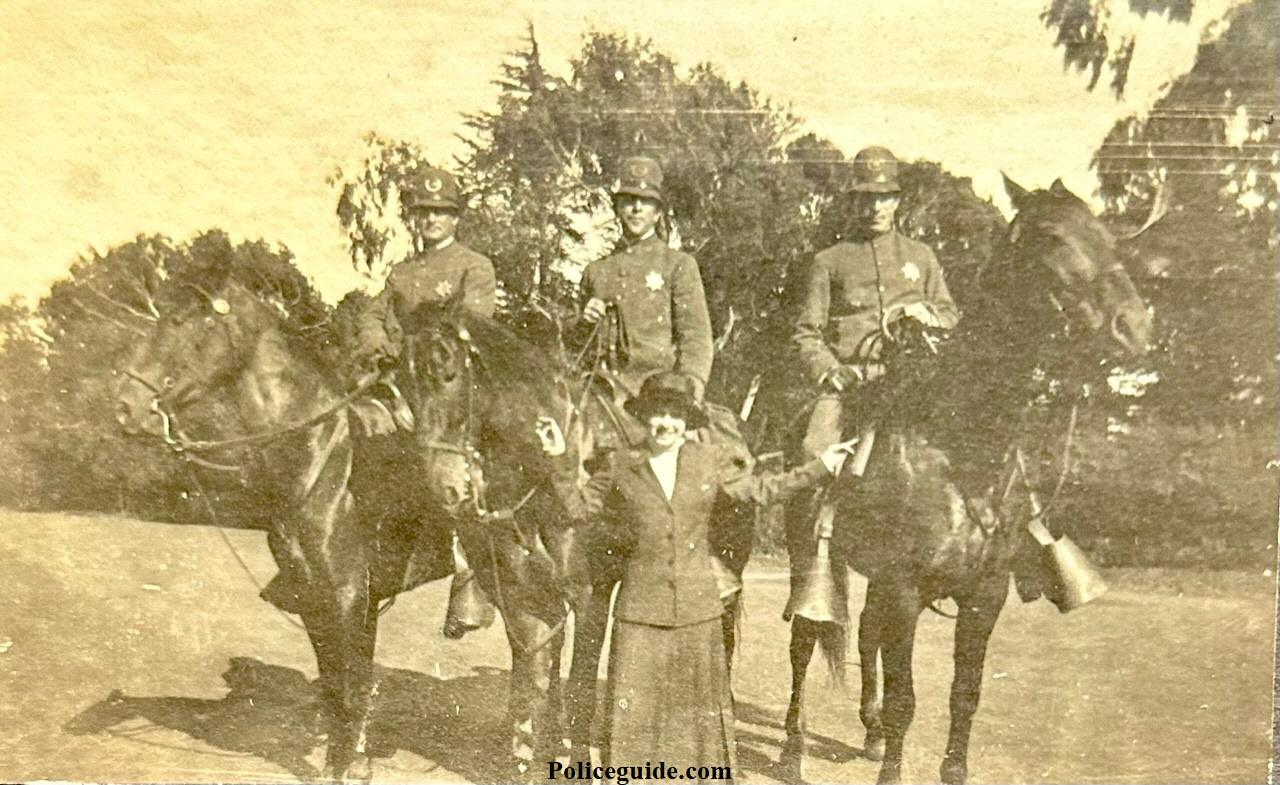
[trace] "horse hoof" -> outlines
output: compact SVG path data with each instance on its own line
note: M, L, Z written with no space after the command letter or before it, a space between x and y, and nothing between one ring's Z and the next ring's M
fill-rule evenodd
M902 779L900 765L896 764L883 764L877 778L877 785L900 785Z
M864 744L864 755L868 760L878 762L884 760L886 746L884 737L882 736L868 734Z
M940 778L942 785L963 785L967 780L967 766L962 763L955 763L948 761L944 761L940 770Z
M779 757L779 764L785 775L786 781L796 782L804 780L804 747L803 742L793 742L789 740L784 744Z
M367 785L371 782L373 773L371 759L367 756L360 756L353 761L348 768L344 781L348 783L353 783L357 785Z

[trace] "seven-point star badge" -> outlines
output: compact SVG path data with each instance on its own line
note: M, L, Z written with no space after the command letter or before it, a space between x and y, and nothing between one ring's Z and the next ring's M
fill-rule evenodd
M909 281L916 282L920 280L921 272L919 268L912 262L908 261L902 266L901 271L904 278Z
M659 291L663 286L665 282L663 276L658 271L650 271L645 278L645 283L648 289L652 291Z
M447 298L453 293L453 285L448 280L439 282L435 289L436 294L442 299Z

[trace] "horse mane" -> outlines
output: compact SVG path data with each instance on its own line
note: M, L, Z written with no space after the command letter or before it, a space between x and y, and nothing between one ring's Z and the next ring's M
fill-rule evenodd
M523 338L516 331L496 320L473 312L455 300L439 303L424 303L417 308L402 325L408 336L416 336L433 329L457 334L457 328L466 328L476 359L475 371L482 381L503 385L525 384L535 388L565 377L567 370L562 363L554 359L554 353Z
M327 378L336 373L344 373L345 352L340 338L331 323L332 308L325 303L307 277L297 269L290 254L273 249L262 241L248 242L232 247L224 234L199 237L192 246L203 242L207 245L199 255L193 252L192 261L173 270L157 291L156 302L162 312L179 312L201 306L234 286L247 291L279 328L293 354L299 358L315 364Z

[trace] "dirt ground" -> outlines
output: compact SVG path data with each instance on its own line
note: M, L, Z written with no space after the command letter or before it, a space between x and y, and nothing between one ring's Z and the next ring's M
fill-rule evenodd
M304 632L256 597L257 591L217 529L144 523L122 518L0 513L0 572L5 588L0 604L0 781L187 782L292 782L314 778L321 758L312 729L314 663ZM1046 602L1010 603L993 636L969 770L973 783L1265 783L1270 750L1275 584L1270 574L1127 571L1107 573L1114 589L1100 601L1064 617ZM378 782L489 782L506 778L504 725L508 656L500 626L452 643L439 636L446 586L437 583L403 597L383 619L378 658L381 686L371 739ZM775 782L789 680L783 607L787 582L777 560L758 560L747 574L748 614L734 676L741 750L739 782ZM856 667L849 688L833 689L815 662L810 697L811 761L806 777L813 782L873 783L878 766L860 757ZM952 623L926 612L916 649L918 712L908 740L907 778L935 782L945 738ZM273 573L262 533L225 532L260 583Z

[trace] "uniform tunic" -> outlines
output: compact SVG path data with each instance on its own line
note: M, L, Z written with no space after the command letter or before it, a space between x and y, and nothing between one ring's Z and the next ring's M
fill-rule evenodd
M631 452L617 457L579 489L575 467L562 466L555 484L573 520L600 522L602 538L627 560L617 600L608 679L610 714L609 759L614 766L663 761L676 766L735 766L733 719L720 621L722 607L712 564L713 550L709 535L713 505L720 494L762 504L812 486L828 472L818 460L783 475L757 476L739 470L721 449L689 441L679 449L673 493L669 501L645 454Z
M597 298L618 307L621 334L616 337L623 367L616 368L624 387L632 394L636 394L644 378L658 371L677 370L692 376L705 386L712 366L712 332L699 269L693 257L668 247L664 240L655 234L627 245L616 253L588 265L583 275L581 287L584 298Z
M420 304L444 301L461 291L464 304L475 313L490 318L494 314L496 282L494 270L490 260L453 240L441 248L431 248L392 267L383 291L373 300L361 319L360 344L365 354L380 350L392 355L398 355L403 341L402 323Z
M876 360L878 352L869 339L880 329L881 315L902 306L921 303L931 305L942 327L950 330L960 317L931 248L893 231L863 242L840 242L815 256L793 338L798 347L803 364L816 381L844 363L863 363ZM840 423L842 406L837 396L831 394L816 403L803 444L807 453L813 455L842 438Z
M951 329L959 317L933 252L928 246L892 231L873 239L861 242L841 242L815 255L794 337L805 366L816 380L842 363L864 362L875 357L859 357L857 353L868 336L879 330L881 314L895 307L923 302L932 306L943 328Z

